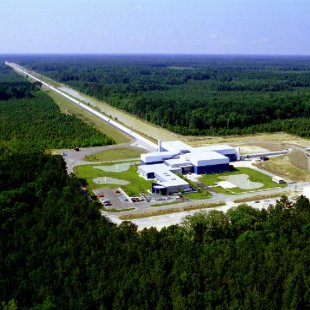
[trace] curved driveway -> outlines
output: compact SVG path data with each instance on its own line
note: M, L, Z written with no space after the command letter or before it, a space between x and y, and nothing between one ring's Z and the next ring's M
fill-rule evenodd
M79 165L94 164L94 161L88 161L84 160L85 156L97 153L98 152L106 150L123 148L134 147L141 147L139 144L138 146L136 141L131 142L133 143L129 143L114 145L102 146L86 148L80 148L80 150L79 151L75 151L71 149L63 149L62 151L63 157L65 161L67 166L67 170L68 174L73 173L74 167ZM101 161L96 161L97 164Z

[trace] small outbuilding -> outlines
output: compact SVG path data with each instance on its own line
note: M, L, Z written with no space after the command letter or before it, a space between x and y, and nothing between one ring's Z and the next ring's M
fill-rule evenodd
M303 196L304 196L310 200L310 186L306 186L308 187L304 187L303 190Z
M272 179L272 181L279 184L283 184L287 183L284 179L278 176L273 176Z

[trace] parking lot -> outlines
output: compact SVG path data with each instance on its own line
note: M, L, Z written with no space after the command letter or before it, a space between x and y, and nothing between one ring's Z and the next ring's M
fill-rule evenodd
M115 189L107 188L101 188L99 189L95 189L94 192L95 194L102 203L106 209L117 209L121 210L126 209L138 207L145 207L149 206L147 201L143 201L133 202L131 198L127 196L125 192L121 189L119 188Z

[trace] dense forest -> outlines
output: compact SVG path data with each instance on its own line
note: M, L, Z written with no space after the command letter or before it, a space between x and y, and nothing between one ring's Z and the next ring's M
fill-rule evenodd
M87 200L75 178L67 176L62 158L38 153L18 154L7 154L1 153L0 169L0 304L8 309L8 304L23 309L220 309L309 309L310 293L309 253L310 245L310 201L301 196L293 205L284 197L275 205L261 211L242 205L225 213L213 211L186 219L182 225L163 228L160 232L153 228L139 232L134 224L126 222L117 227L99 214L99 206Z
M308 199L301 197L293 204L284 196L275 205L261 211L242 205L225 213L213 211L188 218L180 225L167 227L158 232L155 228L139 231L133 223L123 222L119 227L100 215L100 206L89 200L87 195L81 190L79 182L73 175L67 176L62 156L52 156L42 152L43 142L35 144L30 148L12 148L13 139L0 134L0 305L2 309L25 309L40 310L69 309L271 309L310 309L310 291L309 254L310 244L310 204ZM21 103L30 96L25 93L25 97L3 100L8 105L14 100ZM26 145L29 137L25 133L19 135L20 144ZM30 94L32 101L38 94L34 89ZM28 105L20 105L24 108L19 113L26 113Z
M310 137L310 59L305 57L234 57L188 56L66 56L51 57L38 57L18 58L14 60L78 90L106 101L114 106L178 133L199 135L206 134L213 135L244 134L262 132L284 131L306 137Z
M1 141L9 141L10 148L28 148L39 147L43 150L50 148L69 148L111 144L115 141L96 130L75 117L61 113L59 108L51 98L43 92L39 90L40 83L31 84L26 80L19 76L10 69L0 64L0 131Z

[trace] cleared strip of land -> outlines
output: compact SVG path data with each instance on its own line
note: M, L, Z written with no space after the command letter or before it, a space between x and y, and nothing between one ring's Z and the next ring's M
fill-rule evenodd
M55 87L47 83L43 80L34 75L33 72L13 63L5 62L8 66L12 67L15 71L23 75L28 75L33 79L40 82L45 86L68 99L82 108L91 113L95 115L104 121L108 123L134 138L149 149L153 150L157 149L157 144L156 144L148 139L127 127L108 117L78 100L74 98Z
M84 122L93 127L97 129L101 132L112 138L117 144L126 143L130 142L131 139L126 135L125 135L115 128L109 125L101 120L97 117L87 112L69 100L62 96L54 92L49 90L45 86L43 89L50 97L54 99L55 102L63 113L72 115L80 119Z

